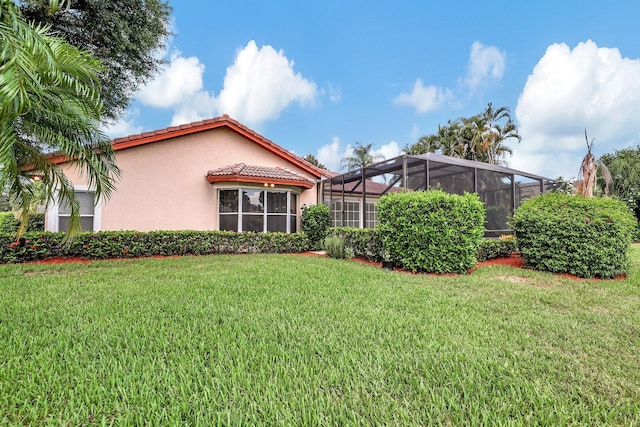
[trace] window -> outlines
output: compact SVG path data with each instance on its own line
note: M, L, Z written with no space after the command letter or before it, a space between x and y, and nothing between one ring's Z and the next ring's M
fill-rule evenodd
M376 202L367 202L366 205L366 218L365 220L366 228L375 228L375 227L377 223L377 206Z
M334 226L343 226L359 228L360 226L360 203L357 201L345 201L343 206L343 201L338 200L333 202L331 207L330 205L332 224Z
M297 231L297 195L289 191L273 191L254 189L235 189L231 190L219 190L219 229L231 231L274 232L287 232L292 233Z
M86 191L76 191L75 194L80 207L80 222L82 231L94 231L94 222L95 204L94 193ZM70 206L67 204L61 204L58 208L58 224L57 231L65 232L69 229L71 210Z

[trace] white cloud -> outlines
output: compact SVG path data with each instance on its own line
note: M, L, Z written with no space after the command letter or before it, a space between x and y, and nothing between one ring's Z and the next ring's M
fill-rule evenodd
M452 92L448 89L443 89L432 85L424 87L422 79L418 78L415 83L413 89L410 93L403 92L394 99L394 102L398 105L407 105L415 108L418 113L425 113L440 108L448 100L452 98Z
M342 95L341 88L330 83L326 84L328 85L329 98L331 102L336 103L340 102L342 98Z
M130 109L126 111L126 115L116 122L108 124L103 130L111 139L141 133L143 130L142 126L136 125L135 122L139 116L139 109Z
M172 53L169 62L159 74L139 91L136 97L143 105L159 108L174 109L174 114L171 125L175 125L226 114L249 125L257 125L265 121L274 119L293 102L302 105L314 103L318 94L316 84L293 70L294 62L286 57L282 50L277 51L270 46L262 46L259 50L254 40L250 41L245 47L239 50L233 64L228 67L221 92L218 97L204 88L203 81L205 67L196 56L185 58L178 50ZM340 89L330 86L330 98L334 103L340 100Z
M472 44L469 60L469 64L466 76L464 80L464 84L469 90L471 94L476 92L490 82L502 79L506 65L506 54L494 46L486 46L477 41Z
M598 47L595 42L589 40L579 44L572 50L564 43L550 45L530 75L519 98L515 113L523 139L519 145L515 145L511 166L551 177L577 175L581 160L587 151L584 133L586 128L590 139L595 138L594 151L595 156L640 143L640 122L636 119L640 106L640 60L624 58L616 48Z
M203 91L199 91L190 98L188 102L180 103L176 108L176 110L173 116L171 126L212 118L216 113L218 103L216 98Z
M315 83L306 79L299 73L294 73L293 67L295 63L287 58L282 50L278 51L267 45L259 49L253 39L237 55L233 65L227 68L227 72L224 80L224 87L220 93L218 99L220 113L228 114L240 121L250 124L254 124L277 118L281 112L291 103L296 102L302 105L313 103L318 93L317 87Z
M506 54L494 46L486 46L475 40L471 47L466 77L458 80L456 89L445 88L433 85L425 86L421 78L416 79L412 92L403 92L394 99L395 105L404 105L413 107L419 113L424 113L442 108L446 104L455 102L455 98L467 98L481 91L492 82L502 79L506 66Z
M169 108L186 102L195 94L202 91L203 83L202 77L205 69L204 65L200 63L199 59L195 57L183 58L180 52L174 52L171 57L170 61L156 78L143 87L136 97L145 105L162 108Z
M376 154L381 154L384 159L388 159L396 157L400 155L402 151L398 145L396 141L391 141L390 143L383 145L379 149L375 149L374 152Z
M332 142L321 147L317 152L317 158L319 162L326 166L327 169L331 171L340 171L340 163L343 158L351 154L353 150L350 145L344 151L341 147L340 139L337 137L333 137Z

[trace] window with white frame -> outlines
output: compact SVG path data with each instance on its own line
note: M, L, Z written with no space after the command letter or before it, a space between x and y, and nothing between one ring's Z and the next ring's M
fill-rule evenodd
M334 200L330 206L332 225L338 227L342 226L360 228L360 202L356 201L348 201Z
M94 231L95 202L95 193L90 191L75 191L75 195L80 207L80 222L82 231ZM57 218L58 220L57 227L57 231L65 232L69 230L70 219L71 215L71 208L68 204L64 203L58 206Z
M243 188L239 189L219 189L219 229L230 231L277 232L293 233L297 231L297 194L287 190L269 190Z
M375 228L375 227L377 223L377 206L376 202L367 202L366 205L366 216L365 220L366 228Z

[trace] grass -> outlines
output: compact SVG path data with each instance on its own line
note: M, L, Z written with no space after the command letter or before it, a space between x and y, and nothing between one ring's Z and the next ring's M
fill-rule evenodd
M0 265L0 425L453 425L632 425L640 423L640 246L634 245L632 269L625 281L574 280L548 274L500 266L482 267L470 275L442 277L391 272L349 261L294 255L213 256L109 261L55 265Z

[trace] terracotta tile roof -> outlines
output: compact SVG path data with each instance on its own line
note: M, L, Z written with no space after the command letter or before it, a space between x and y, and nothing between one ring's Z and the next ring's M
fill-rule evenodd
M313 187L315 181L301 174L295 172L283 167L271 167L247 165L243 163L239 163L208 171L206 178L210 183L219 182L255 182L269 184L292 185L307 188Z
M165 128L153 131L136 134L114 139L112 142L113 149L116 151L182 136L217 128L225 127L243 136L304 170L315 177L327 176L327 171L319 168L254 131L225 114L220 117ZM61 153L51 154L51 160L55 163L63 163L70 160Z

